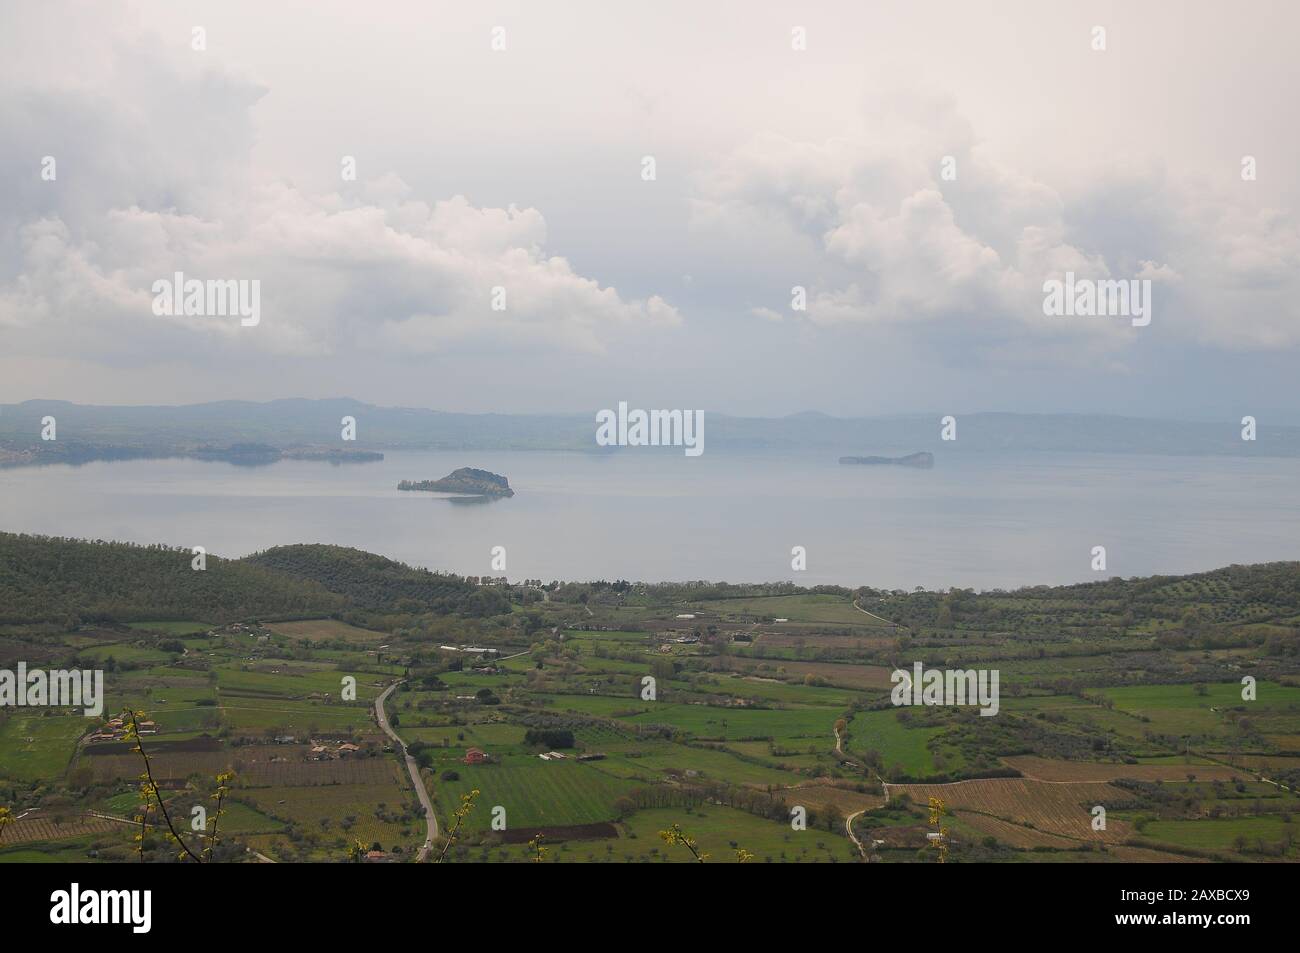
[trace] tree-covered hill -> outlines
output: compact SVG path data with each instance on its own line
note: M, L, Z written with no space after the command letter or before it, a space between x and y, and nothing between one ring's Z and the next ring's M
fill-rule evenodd
M0 623L52 622L69 626L90 622L180 619L220 622L248 618L324 617L341 611L346 600L312 580L284 574L247 561L206 556L206 570L193 570L191 551L172 547L0 533Z
M1111 634L1131 630L1154 631L1173 628L1195 634L1211 627L1271 622L1293 627L1300 614L1300 561L1237 565L1185 576L1116 577L1096 582L1053 587L1037 586L1008 591L950 590L946 592L884 592L865 588L857 593L863 607L914 629L942 631L966 630L1028 633L1050 631L1060 634Z
M510 612L510 603L505 593L492 587L480 587L465 581L462 577L413 568L402 563L357 549L321 544L299 544L276 547L246 558L244 562L315 582L345 598L352 607L370 612L416 614L427 613L484 616Z

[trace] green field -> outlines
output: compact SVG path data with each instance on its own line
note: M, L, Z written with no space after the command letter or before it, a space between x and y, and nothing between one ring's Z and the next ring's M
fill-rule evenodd
M184 620L165 620L161 621L131 622L127 624L130 628L140 630L164 633L170 635L182 636L202 633L206 633L212 627L209 623Z
M75 751L78 739L98 723L81 715L52 715L41 717L50 710L12 709L0 721L0 749L4 754L0 761L0 776L22 781L29 781L62 777Z
M698 609L705 612L768 618L786 618L793 621L881 628L883 624L853 607L850 600L839 596L815 594L703 601L697 604Z
M742 848L755 855L753 863L786 862L848 862L858 855L846 837L822 829L792 830L788 823L760 818L742 811L716 805L706 805L689 813L676 809L656 809L637 811L625 823L628 839L620 841L614 850L619 853L673 862L694 862L685 847L667 845L659 836L659 832L677 824L698 843L698 849L709 855L707 862L732 863L737 861L736 849Z
M481 792L473 812L466 822L466 830L482 832L490 829L494 807L505 808L507 830L535 826L560 826L584 824L615 819L614 801L636 787L634 783L614 777L572 760L546 762L534 757L519 755L509 757L501 764L468 765L446 761L438 770L454 769L459 775L458 781L434 781L440 823L449 823L450 812L458 806L462 795L476 788Z
M849 724L848 750L857 753L875 750L880 753L882 764L887 771L897 765L909 776L922 777L935 772L933 754L927 746L930 741L943 733L943 727L906 726L898 720L897 711L891 709L857 714Z
M1277 814L1264 816L1222 819L1150 821L1141 831L1144 838L1184 847L1211 850L1233 851L1240 837L1245 839L1247 849L1254 847L1258 841L1274 844L1287 840L1300 840L1300 822L1293 820L1287 824ZM1290 850L1293 855L1296 849L1293 845Z
M771 709L717 708L709 706L663 703L655 705L644 713L626 718L629 723L641 725L670 725L695 737L740 740L752 738L772 738L790 741L803 740L825 747L833 746L832 726L839 712L816 708Z

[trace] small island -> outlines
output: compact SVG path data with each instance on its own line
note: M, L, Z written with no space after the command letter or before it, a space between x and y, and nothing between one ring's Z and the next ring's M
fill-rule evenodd
M934 464L933 454L926 452L918 452L900 457L866 456L843 456L839 458L839 464L862 465L898 465L919 468L931 468Z
M398 485L398 489L408 491L424 491L498 497L512 497L515 493L510 487L506 477L476 468L463 467L440 479L415 482L403 479Z

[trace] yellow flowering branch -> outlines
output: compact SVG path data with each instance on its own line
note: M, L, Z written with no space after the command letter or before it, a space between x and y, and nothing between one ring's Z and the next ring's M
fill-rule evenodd
M937 836L934 841L934 846L938 853L938 863L945 863L948 855L948 848L947 839L949 831L947 827L941 826L941 820L946 812L946 805L942 799L931 796L929 800L929 823L936 828Z
M226 772L216 775L216 781L218 786L211 798L217 802L215 814L213 818L212 830L204 853L211 861L217 842L218 827L220 818L224 812L223 807L224 799L229 789L226 785L235 777L234 772Z
M129 718L130 726L126 735L126 740L135 741L136 746L133 750L140 754L144 762L145 772L142 781L142 791L146 799L146 807L148 798L151 794L158 806L172 838L183 849L183 855L188 855L195 863L202 863L201 859L192 851L176 831L160 795L158 787L152 775L151 763L139 734L138 715L144 713L138 713L130 709L125 709L124 714ZM143 840L141 840L141 851L143 855Z
M670 846L683 846L690 852L696 862L704 863L710 855L700 851L695 839L684 833L679 824L674 823L670 829L659 832L659 836Z
M545 835L540 832L532 839L528 843L528 848L533 854L532 861L538 863L543 862L548 849L542 845Z
M461 797L461 805L453 813L455 820L453 827L448 833L447 839L435 863L442 863L450 848L457 838L464 820L473 811L474 801L480 793L479 789L474 789Z

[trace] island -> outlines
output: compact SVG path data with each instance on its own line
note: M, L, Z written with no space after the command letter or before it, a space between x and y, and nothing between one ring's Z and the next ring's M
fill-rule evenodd
M376 462L385 459L380 451L338 448L315 445L283 447L253 442L238 442L229 444L166 442L130 444L95 443L77 439L20 443L0 437L0 468L33 465L62 464L77 466L91 462L155 459L193 459L208 462L223 462L241 466L265 466L284 460L324 461L335 464Z
M463 467L440 479L415 482L407 480L401 481L398 485L398 490L440 492L479 496L510 497L514 495L506 477L481 469Z
M860 465L898 465L919 468L931 468L934 464L933 454L926 452L918 452L900 457L868 456L843 456L839 458L839 464Z

